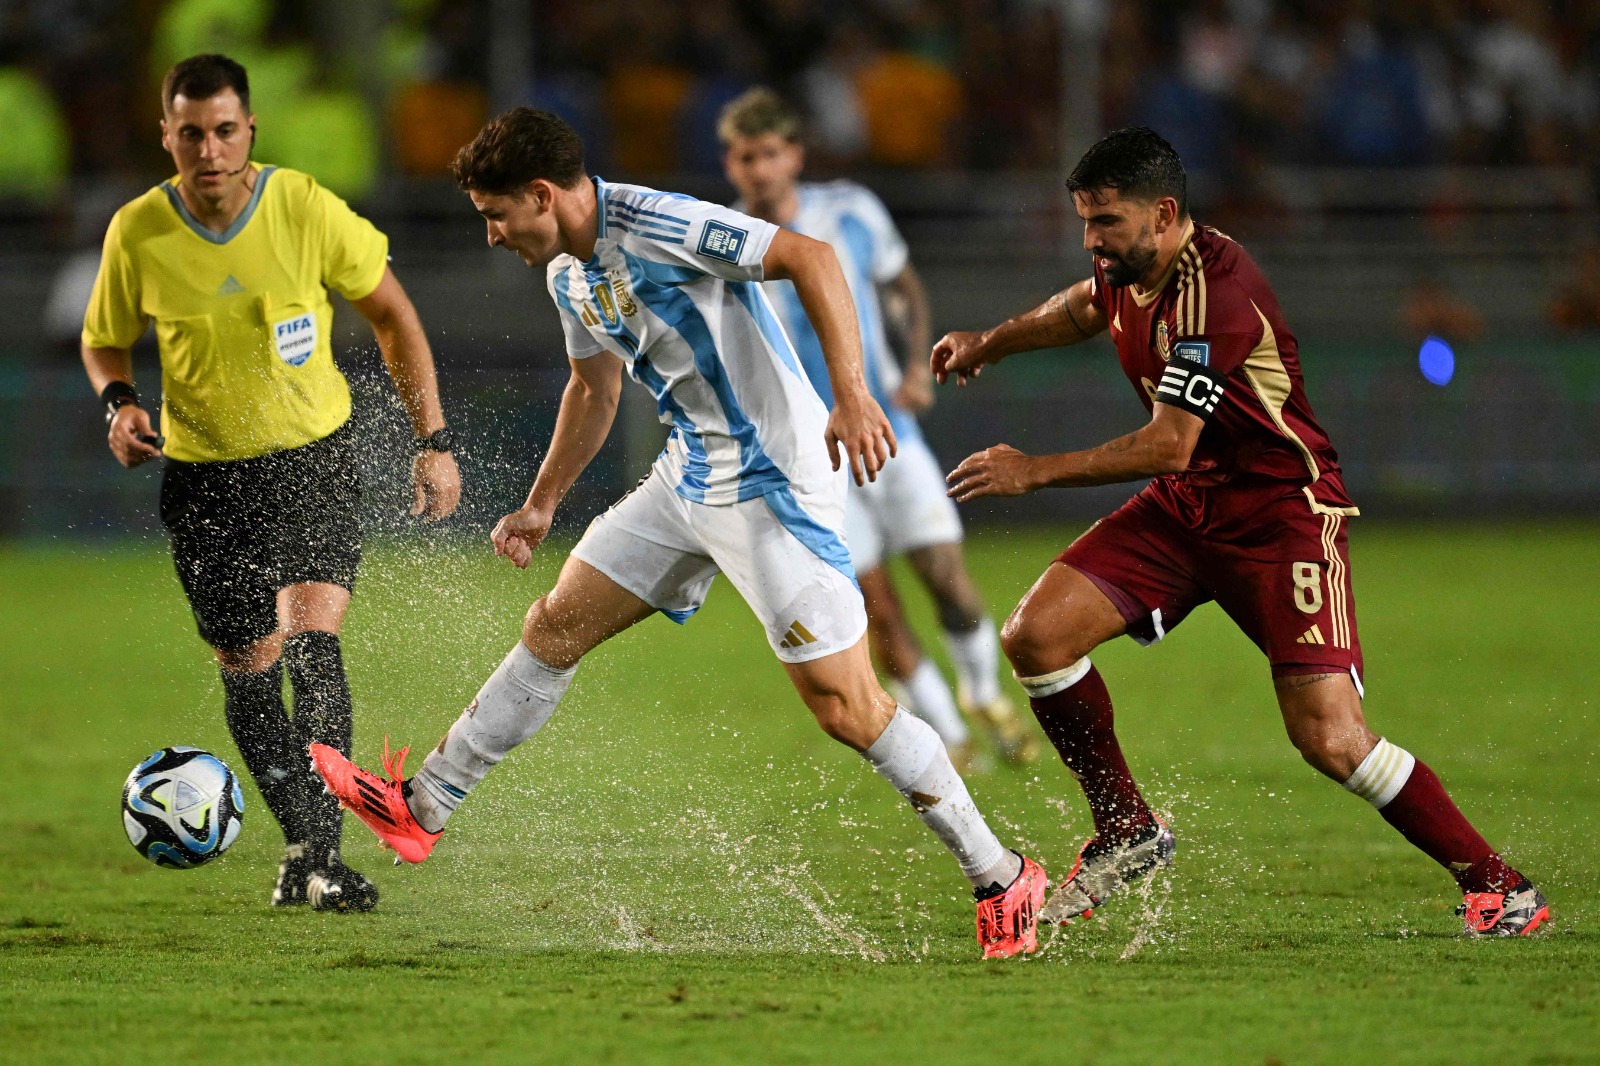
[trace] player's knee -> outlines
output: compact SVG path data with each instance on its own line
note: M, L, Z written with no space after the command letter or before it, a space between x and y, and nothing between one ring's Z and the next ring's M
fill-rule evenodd
M1291 733L1290 739L1304 760L1315 769L1334 780L1342 782L1349 778L1359 764L1364 754L1360 737L1318 730Z
M1054 632L1037 617L1020 607L1006 621L1001 630L1000 639L1002 650L1019 676L1034 676L1058 668L1055 659L1070 662L1082 657L1063 645L1060 634Z
M879 689L875 693L864 691L845 691L841 689L813 690L805 694L805 701L818 724L830 737L858 750L866 750L892 715L893 699Z
M238 649L212 649L222 670L235 674L255 674L270 669L279 659L282 652L283 634L273 633Z
M820 728L832 738L848 744L856 731L857 720L858 716L852 713L847 701L840 696L832 695L814 699L809 706Z
M566 609L562 603L548 594L533 603L525 616L522 637L523 644L543 662L560 670L574 664L587 649L579 647L579 636L582 620L579 612Z

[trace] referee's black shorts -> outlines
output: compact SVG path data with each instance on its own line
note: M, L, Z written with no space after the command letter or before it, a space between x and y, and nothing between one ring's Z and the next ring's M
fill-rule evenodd
M361 558L360 482L349 423L329 436L307 445L248 459L194 463L167 460L161 489L160 514L171 540L175 565L204 640L216 649L241 649L277 629L276 594L279 589L303 582L326 582L352 589Z

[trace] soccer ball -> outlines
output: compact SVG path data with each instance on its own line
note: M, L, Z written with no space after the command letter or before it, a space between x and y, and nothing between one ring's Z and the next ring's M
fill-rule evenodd
M138 764L129 775L122 791L122 820L130 842L142 856L161 867L188 868L202 865L220 856L239 837L244 807L241 786L228 766L211 753L196 747L172 746L154 752Z

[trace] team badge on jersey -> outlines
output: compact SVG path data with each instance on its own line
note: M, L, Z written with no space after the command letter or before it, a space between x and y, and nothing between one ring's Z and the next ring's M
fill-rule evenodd
M1177 345L1174 352L1176 358L1203 366L1209 366L1209 342L1193 341L1184 341Z
M737 263L748 235L746 230L734 227L718 221L708 221L704 228L698 249L700 253L732 263Z
M1156 342L1158 353L1164 362L1170 361L1171 354L1170 347L1169 328L1167 322L1163 320L1157 323L1156 332Z
M297 368L307 362L314 353L317 342L317 325L315 313L308 312L280 320L271 324L272 336L276 355L289 365Z
M596 301L602 313L607 321L613 324L618 322L619 316L610 281L600 281L593 290Z
M623 316L631 317L637 314L638 309L631 295L628 285L628 279L624 270L617 269L609 272L612 290L618 309Z

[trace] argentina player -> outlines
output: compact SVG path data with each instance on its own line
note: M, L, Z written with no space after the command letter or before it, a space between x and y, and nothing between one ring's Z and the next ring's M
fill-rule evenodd
M388 781L360 769L330 747L312 746L313 759L332 791L407 862L426 859L453 810L496 764L549 720L587 651L658 611L682 624L700 607L716 574L725 574L761 620L773 650L825 732L860 752L902 795L957 859L978 900L978 937L987 958L1035 950L1034 915L1043 898L1045 874L1038 864L1004 848L981 816L934 730L898 707L872 674L864 636L866 617L842 534L845 488L841 450L858 484L876 476L896 444L889 422L866 388L850 292L829 246L724 207L636 186L611 184L585 174L582 143L566 122L523 106L494 119L457 157L451 171L486 220L488 240L547 270L548 288L560 312L571 372L550 446L524 507L502 519L491 534L496 552L523 568L549 531L556 507L600 447L613 423L623 371L651 392L672 435L646 480L591 525L568 558L554 588L531 606L521 638L412 779L402 780L405 750L385 759ZM770 277L793 281L821 340L836 399L831 415L806 378L759 284Z
M932 372L919 354L902 370L891 355L878 288L896 293L909 308L906 350L921 354L931 347L927 298L901 236L883 205L868 189L852 182L802 183L798 179L804 163L800 118L773 90L756 87L729 103L718 118L725 173L741 197L735 208L832 246L841 263L857 313L868 389L889 417L900 452L874 482L848 492L845 531L866 606L872 652L908 707L936 728L959 765L968 760L971 738L949 688L932 659L927 657L905 618L886 565L889 556L904 554L935 602L957 676L960 706L985 725L998 751L1011 762L1027 763L1037 757L1037 743L1019 722L998 681L998 631L964 565L962 523L938 461L923 438L914 415L932 404ZM792 283L771 279L764 284L805 371L825 402L832 402L829 371L818 336Z

